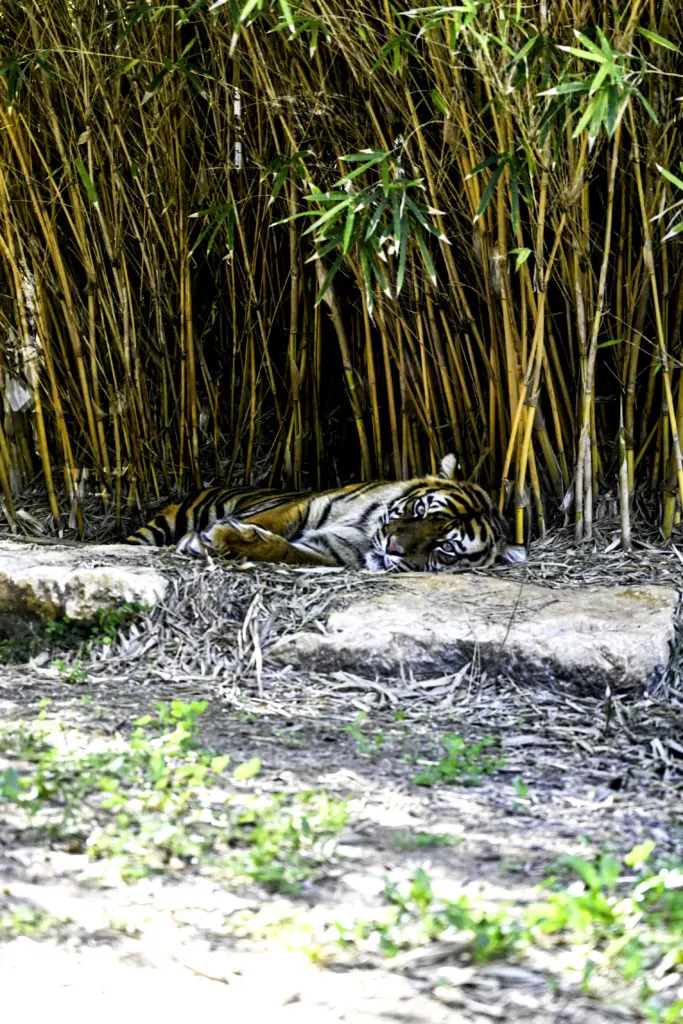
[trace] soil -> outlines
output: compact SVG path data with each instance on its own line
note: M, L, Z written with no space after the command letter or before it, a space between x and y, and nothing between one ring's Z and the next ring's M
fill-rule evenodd
M578 696L543 679L484 674L475 663L455 675L426 680L409 672L392 679L349 673L295 673L268 664L268 646L277 636L320 620L325 608L362 584L352 574L320 575L274 570L254 573L195 567L170 559L177 582L174 600L81 662L85 678L68 682L49 654L3 668L0 683L0 720L33 719L49 699L47 716L92 737L128 733L137 717L151 711L157 701L208 699L199 742L237 762L259 757L259 785L265 793L319 789L350 799L351 818L323 873L287 898L250 887L233 891L187 866L130 884L111 876L92 881L93 865L79 849L45 842L8 826L0 833L0 912L18 901L72 921L43 937L14 936L0 943L3 1004L30 1005L35 1016L67 1012L72 1019L142 1017L153 1005L156 1016L173 1020L200 1013L210 1019L230 1019L241 1013L272 1022L464 1022L517 1021L589 1024L640 1018L614 995L592 998L576 983L553 977L542 961L472 963L444 944L429 944L395 960L329 951L311 960L301 930L225 928L225 922L256 914L304 920L309 931L378 915L386 881L404 881L422 867L447 895L463 886L484 896L528 902L566 854L589 858L607 849L620 856L645 839L654 839L659 855L683 856L683 698L672 683L664 692ZM475 785L462 778L425 788L414 784L416 771L439 760L441 736L457 732L469 745L492 735L504 766ZM450 834L450 845L417 847L420 833Z

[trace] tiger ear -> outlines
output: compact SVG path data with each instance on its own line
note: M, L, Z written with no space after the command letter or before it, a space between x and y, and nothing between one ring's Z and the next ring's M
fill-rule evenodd
M451 480L455 479L456 470L459 468L457 458L454 453L448 453L442 460L440 466L440 474L443 478Z

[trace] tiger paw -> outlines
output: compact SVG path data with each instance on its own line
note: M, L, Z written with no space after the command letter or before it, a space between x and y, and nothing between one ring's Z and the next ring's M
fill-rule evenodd
M179 553L185 553L197 558L207 559L208 555L207 547L199 533L193 532L184 535L176 545L176 551Z
M200 539L201 543L216 553L228 557L245 557L263 559L263 553L282 540L268 531L256 526L242 523L234 518L216 523L201 534Z

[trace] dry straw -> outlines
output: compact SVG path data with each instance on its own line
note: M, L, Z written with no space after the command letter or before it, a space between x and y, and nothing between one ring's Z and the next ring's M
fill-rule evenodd
M295 486L333 485L340 479L409 475L435 469L443 452L456 450L463 474L512 499L518 538L562 507L574 517L577 538L591 537L598 496L619 494L623 543L630 543L630 510L637 489L662 497L663 534L671 535L683 489L680 335L683 277L675 230L681 183L677 127L683 29L678 6L649 0L542 4L473 0L449 8L331 0L127 4L120 0L1 0L0 19L0 350L5 412L0 428L0 484L10 521L22 489L40 473L56 520L69 504L77 527L87 478L117 512L212 477L254 477L257 465Z

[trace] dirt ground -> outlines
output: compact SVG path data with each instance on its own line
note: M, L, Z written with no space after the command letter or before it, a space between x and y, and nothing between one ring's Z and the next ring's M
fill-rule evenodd
M197 1012L216 1020L244 1012L255 1020L310 1022L559 1022L587 1024L644 1017L613 990L602 997L553 969L541 954L477 964L452 942L422 942L393 959L328 941L336 923L373 919L385 904L385 883L401 883L423 869L446 896L466 890L480 898L524 904L538 898L536 889L568 854L590 859L606 849L621 857L636 844L653 839L659 856L683 856L683 700L673 685L660 692L581 697L531 677L485 676L474 663L456 675L427 680L408 670L399 678L370 678L363 673L297 674L268 664L268 645L284 632L320 621L326 608L362 583L346 574L328 579L276 570L254 575L216 568L212 573L169 560L177 584L173 601L126 630L109 646L80 657L77 675L67 673L76 656L34 656L30 663L4 666L0 682L0 718L6 723L43 718L90 740L128 735L134 722L161 701L207 699L199 743L240 763L257 757L262 764L255 785L260 793L323 791L349 800L349 820L321 869L294 894L271 893L254 884L232 887L186 863L129 883L86 855L79 843L52 842L8 816L0 835L0 911L29 905L64 922L42 934L8 934L0 943L3 1003L82 1018L147 1017L151 1005L159 1016L178 1020ZM416 770L438 762L443 734L459 734L469 745L490 736L501 764L491 776L452 779L427 787L415 785ZM423 834L449 837L446 844L422 840Z

